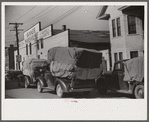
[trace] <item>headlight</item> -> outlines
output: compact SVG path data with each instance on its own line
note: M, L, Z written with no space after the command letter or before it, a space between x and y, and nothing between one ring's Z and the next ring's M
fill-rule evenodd
M44 70L41 69L38 71L42 72Z

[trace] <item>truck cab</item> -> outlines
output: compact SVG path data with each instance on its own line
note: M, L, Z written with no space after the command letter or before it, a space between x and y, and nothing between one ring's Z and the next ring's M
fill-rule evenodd
M135 65L137 64L134 62L139 62L140 66L140 67L144 67L143 62L142 60L145 59L142 57L141 59L140 56L138 60L138 58L122 60L115 62L114 66L113 71L109 71L104 73L97 81L97 85L99 93L102 94L107 92L107 90L111 90L113 91L125 93L132 94L137 98L144 98L144 75L141 79L140 81L137 77L141 74L137 73L139 74L135 73L138 72L133 70L137 69L135 70L140 69L139 66L139 65ZM129 61L129 65L127 67L127 65ZM142 72L144 73L143 70ZM141 61L142 63L140 63ZM128 70L129 68L129 72Z

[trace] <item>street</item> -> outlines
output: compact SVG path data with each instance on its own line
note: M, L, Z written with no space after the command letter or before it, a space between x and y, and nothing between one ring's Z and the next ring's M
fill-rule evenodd
M34 86L31 87L26 89L26 88L22 87L24 86L19 87L16 81L13 80L9 81L11 80L5 82L5 98L8 99L61 99L53 92L55 91L51 91L48 89L44 89L42 93L40 93L38 92L36 87ZM111 99L134 99L134 97L133 96L129 94L119 93L109 91L105 94L103 95L99 95L98 91L97 90L93 90L89 95L86 95L86 96L80 93L76 94L72 94L72 93L67 95L66 98L83 99L104 99L102 98Z

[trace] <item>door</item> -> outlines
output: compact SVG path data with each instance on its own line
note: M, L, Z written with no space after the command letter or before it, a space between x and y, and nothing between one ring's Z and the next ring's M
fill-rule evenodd
M115 74L115 78L117 78L117 83L116 81L117 85L116 86L117 90L128 90L129 86L128 87L128 82L124 81L123 82L124 74L124 65L122 61L117 63L116 63L114 68L116 68L114 70Z
M120 83L122 79L121 80L122 75L121 62L116 62L118 63L115 63L114 69L112 75L112 85L115 90L120 90Z

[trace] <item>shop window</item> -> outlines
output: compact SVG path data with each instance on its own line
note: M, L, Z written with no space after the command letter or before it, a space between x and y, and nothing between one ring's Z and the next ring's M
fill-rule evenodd
M41 50L43 47L43 39L41 39Z
M130 16L129 14L128 19L128 33L131 34L136 34L136 21L135 16Z
M37 40L37 50L39 50L39 40Z
M121 36L121 29L120 22L120 18L115 19L117 20L117 35L120 36Z
M28 44L26 44L26 55L28 55Z
M116 37L116 30L115 19L112 20L112 25L113 37Z
M32 54L32 46L30 42L30 54Z
M114 58L116 63L118 61L118 57L117 53L114 53Z
M119 60L123 60L123 53L121 52L119 52Z
M138 51L130 51L130 58L133 58L138 57Z

